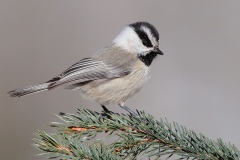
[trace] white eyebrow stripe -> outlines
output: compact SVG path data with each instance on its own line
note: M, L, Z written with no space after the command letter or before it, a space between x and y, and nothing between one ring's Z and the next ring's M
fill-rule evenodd
M154 37L149 28L145 27L146 26L141 26L141 28L147 35L151 42L154 47L158 46L158 42L157 41Z

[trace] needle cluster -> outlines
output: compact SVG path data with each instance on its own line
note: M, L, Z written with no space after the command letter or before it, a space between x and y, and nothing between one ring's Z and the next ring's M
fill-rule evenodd
M211 140L201 134L198 134L176 123L170 123L165 119L155 120L154 117L144 112L138 112L139 118L131 115L116 114L111 112L103 113L104 116L99 116L99 113L86 109L79 109L76 114L62 113L58 116L61 120L61 122L54 122L50 125L55 128L55 132L52 134L48 134L44 132L37 132L34 141L34 146L41 150L46 154L50 154L50 158L59 158L63 160L69 159L74 160L82 159L87 160L96 160L109 159L113 160L132 159L170 159L184 159L215 160L240 160L240 151L233 145L228 143L224 143L221 139ZM110 136L114 136L117 138L109 144L104 141ZM98 139L95 137L101 133L105 133L105 137Z

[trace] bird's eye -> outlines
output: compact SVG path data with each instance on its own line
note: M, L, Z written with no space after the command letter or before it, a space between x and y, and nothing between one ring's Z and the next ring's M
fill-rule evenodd
M145 46L147 46L147 42L148 43L146 39L142 39L142 44Z
M139 36L141 40L143 45L147 47L152 47L152 46L151 42L146 34L143 34Z

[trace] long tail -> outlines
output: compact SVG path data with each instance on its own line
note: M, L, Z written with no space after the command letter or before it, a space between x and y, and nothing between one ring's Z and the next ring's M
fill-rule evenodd
M48 83L43 83L35 85L29 86L25 88L20 89L16 89L9 92L7 93L12 97L19 97L30 94L35 93L42 91L49 90L48 88L51 83L52 82L46 82Z

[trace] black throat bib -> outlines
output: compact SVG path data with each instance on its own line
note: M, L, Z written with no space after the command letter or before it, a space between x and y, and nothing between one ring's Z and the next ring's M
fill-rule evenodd
M157 53L155 52L151 52L145 55L142 55L138 54L138 58L147 66L149 67L151 64L153 60L157 55Z

